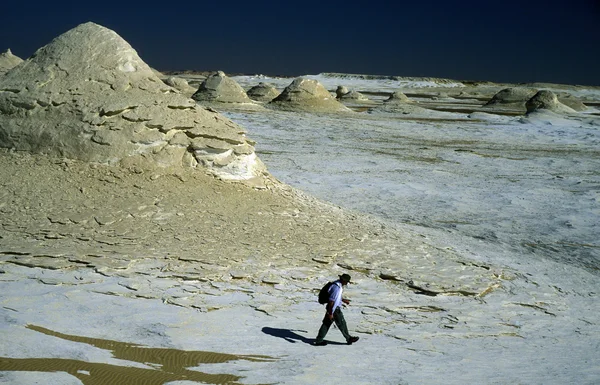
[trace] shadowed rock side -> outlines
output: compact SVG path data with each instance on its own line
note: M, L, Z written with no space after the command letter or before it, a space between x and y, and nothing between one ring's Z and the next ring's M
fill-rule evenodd
M5 73L16 66L22 62L23 62L23 60L17 56L13 55L10 49L6 49L8 50L5 52L0 54L0 75Z
M322 84L315 80L302 78L297 78L277 97L270 102L269 105L276 108L287 110L319 112L343 112L351 110L336 100Z
M267 83L261 82L258 85L254 86L247 91L247 95L252 99L258 101L265 102L269 102L276 98L281 93L272 85Z
M545 110L550 111L561 114L575 113L576 111L570 107L567 106L559 101L556 95L551 91L545 90L541 90L526 102L527 113L531 113L540 110Z
M93 23L84 23L65 33L37 51L30 58L0 78L0 146L63 157L110 164L120 163L126 167L173 166L195 167L199 165L225 179L247 180L265 175L265 168L254 152L253 142L246 138L244 130L230 120L197 104L161 81L150 67L140 59L135 50L115 32Z

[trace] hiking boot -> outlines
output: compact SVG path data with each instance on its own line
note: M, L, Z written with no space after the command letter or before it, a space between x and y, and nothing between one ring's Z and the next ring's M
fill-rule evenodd
M315 341L314 344L316 346L323 346L327 345L327 342L325 341Z
M359 340L359 337L356 336L352 336L347 340L347 344L350 345Z

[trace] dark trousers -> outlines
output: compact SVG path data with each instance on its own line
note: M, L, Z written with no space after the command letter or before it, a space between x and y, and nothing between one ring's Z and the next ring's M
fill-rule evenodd
M347 342L350 338L350 337L344 317L340 307L337 307L333 314L333 320L330 320L326 313L322 324L317 335L316 342L320 342L324 340L325 337L328 332L331 325L334 322L346 340Z

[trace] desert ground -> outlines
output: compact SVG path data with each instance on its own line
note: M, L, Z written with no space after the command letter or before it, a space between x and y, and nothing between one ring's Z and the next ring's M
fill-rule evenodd
M186 81L181 90L167 89L179 99L164 109L172 114L197 109L221 126L209 127L210 142L189 144L197 157L182 167L175 140L131 162L111 162L57 155L54 151L24 151L18 142L0 151L0 383L13 384L311 384L325 382L337 384L532 384L597 383L600 379L597 263L593 259L598 246L587 240L597 211L597 174L593 174L599 116L600 90L596 87L539 84L517 85L421 78L394 78L342 75L317 76L318 82L260 76L233 76L239 87L218 97L238 96L264 80L283 94L292 81L299 86L275 107L266 102L199 101L194 97L208 78L229 83L225 75L211 72L158 73L163 87L144 66L143 90L155 87L162 96L171 76ZM490 128L518 124L539 135L546 125L585 133L565 140L584 149L575 153L584 203L567 202L571 211L592 217L592 223L572 221L583 241L568 246L583 251L570 263L560 263L564 248L547 257L535 257L482 236L458 236L453 229L464 225L463 219L441 220L403 222L380 214L397 212L400 205L410 206L415 219L425 210L406 190L406 201L370 195L372 191L394 191L378 176L363 179L374 188L350 192L352 183L339 181L337 174L356 164L315 151L342 141L324 127L394 128L400 142L408 143L401 161L421 167L405 179L446 173L443 153L432 155L431 148L452 148L452 154L471 155L500 164L508 158L502 145L475 148ZM117 107L105 103L100 116L84 116L85 120L111 129L98 145L119 147L119 157L131 144L112 136L152 132L153 138L188 128L133 113L143 108L118 99ZM343 310L352 333L361 339L350 347L333 326L328 335L329 346L312 346L324 312L316 297L320 286L346 272L353 281L344 291L352 303ZM510 87L552 90L558 97L555 111L530 111L524 100L488 104L498 92ZM6 140L39 109L70 102L27 103L20 99L3 110L0 123L11 120ZM464 123L473 139L457 142L453 137L418 140L401 130L408 128L452 130ZM295 111L302 86L323 93L335 111L311 111L314 101ZM239 178L238 170L255 148L267 168L252 178ZM387 163L378 156L390 148L363 155L343 144L363 164ZM367 97L336 98L336 88L343 84ZM428 207L444 216L455 209L449 201ZM72 153L84 144L49 137ZM423 199L453 184L427 186ZM398 102L385 102L400 90L410 100ZM74 103L74 111L86 111L88 99ZM236 179L216 172L232 165ZM205 153L207 148L227 153L227 158ZM7 101L19 93L0 88ZM291 134L273 135L270 126ZM563 160L561 151L551 159L557 164ZM492 205L477 210L483 217ZM78 121L75 113L64 124ZM520 161L527 149L518 148ZM361 169L345 170L360 175Z

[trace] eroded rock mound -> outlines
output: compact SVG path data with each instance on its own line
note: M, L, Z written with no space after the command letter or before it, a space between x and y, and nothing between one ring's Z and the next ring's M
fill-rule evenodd
M19 64L24 61L22 59L12 53L10 49L7 49L7 51L3 53L0 54L0 75L4 74L5 73Z
M563 104L575 110L576 111L584 111L588 109L588 105L587 107L582 101L570 94L564 94L560 95L557 95L558 100Z
M336 90L336 96L337 98L341 98L342 96L347 94L350 92L348 88L344 86L338 86Z
M384 101L384 103L393 104L411 103L412 101L403 93L399 91L396 91L389 96L389 98Z
M303 78L297 78L287 87L283 91L279 96L272 100L269 104L277 108L292 110L320 112L330 112L351 111L345 106L336 100L322 84L315 80Z
M552 91L546 90L541 90L526 102L527 113L534 112L540 110L547 110L558 113L573 113L577 111L567 106L559 101L557 97Z
M510 87L502 90L495 94L492 98L486 105L487 106L501 105L510 104L523 105L532 97L536 94L537 90L532 88L518 87Z
M350 91L339 98L340 100L359 101L363 102L365 101L369 101L369 98L363 94L357 91Z
M183 94L189 97L194 94L196 90L194 87L190 86L186 79L179 77L172 76L164 79L164 83L178 90Z
M25 151L44 153L68 158L134 167L159 166L164 167L203 166L223 178L244 180L263 175L264 167L254 152L253 142L247 139L241 127L219 114L197 105L193 100L178 93L162 82L129 44L113 31L93 23L85 23L61 35L37 51L28 59L0 78L0 146Z
M280 92L272 85L261 81L258 85L254 86L247 91L247 95L252 99L257 101L268 102L279 96Z
M225 75L223 71L218 71L218 72L209 76L202 83L196 92L192 96L193 100L223 103L252 103L252 102L242 87L234 80Z

